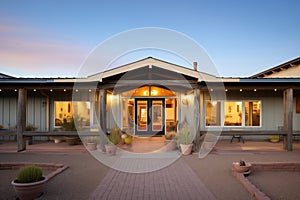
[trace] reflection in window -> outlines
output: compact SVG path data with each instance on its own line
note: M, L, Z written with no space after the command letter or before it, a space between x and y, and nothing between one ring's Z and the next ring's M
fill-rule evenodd
M245 126L260 126L260 103L259 101L256 101L252 102L245 102Z
M122 106L123 111L122 114L122 130L128 131L131 133L133 133L129 131L132 130L133 129L134 121L134 99L125 99L125 97L122 101L123 105Z
M224 121L224 125L227 126L242 126L242 102L224 102L225 112Z
M219 126L221 125L220 116L220 108L221 110L220 102L214 101L207 101L206 104L206 126Z
M77 119L80 120L82 126L89 126L90 124L90 102L71 102L65 101L67 102L61 101L56 101L55 103L54 101L55 109L55 114L54 112L55 120L55 126L61 126L64 121L69 122L71 122L75 115Z

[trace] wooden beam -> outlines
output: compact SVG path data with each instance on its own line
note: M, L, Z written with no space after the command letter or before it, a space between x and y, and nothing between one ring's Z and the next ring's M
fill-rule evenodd
M194 150L197 151L199 150L200 144L200 89L194 89L194 111L195 125L195 129L196 133L194 141Z
M19 89L18 94L18 100L17 119L17 150L18 152L26 150L26 142L24 136L23 138L23 133L25 129L26 123L26 110L27 94L27 90L25 89Z
M99 121L100 125L100 143L99 145L101 150L104 151L105 151L105 145L107 140L106 135L107 128L106 125L106 105L107 107L106 97L107 95L106 90L102 89L100 89L100 117Z
M284 139L283 146L284 144L284 149L288 151L292 151L293 149L293 89L291 88L289 88L285 90L283 94L284 100L283 98L284 106L284 130L288 132L288 133L285 137L284 135Z

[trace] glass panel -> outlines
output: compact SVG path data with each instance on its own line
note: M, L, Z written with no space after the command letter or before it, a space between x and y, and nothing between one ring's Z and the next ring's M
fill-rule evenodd
M134 118L134 99L123 99L122 102L123 105L122 106L123 109L122 114L122 130L126 130L128 131L132 129L133 128Z
M167 133L171 133L175 134L177 130L177 116L176 111L177 113L176 104L176 99L172 99L166 99L166 107L165 111L166 113L166 129Z
M148 104L147 106L147 101L145 100L140 100L138 101L137 102L137 130L140 131L147 131L148 117L147 108Z
M122 96L127 97L137 97L154 96L176 96L176 93L170 90L158 87L152 86L151 87L147 86L143 86L143 87L138 88L124 92L123 91Z
M163 118L162 114L163 110L162 111L163 107L162 102L161 100L154 100L156 101L152 101L152 130L155 131L161 131L163 127Z
M54 112L55 120L55 126L61 126L64 121L68 123L72 123L72 118L76 118L78 127L79 126L89 126L90 124L90 102L65 102L57 101L53 104L55 104L55 114Z
M141 96L149 96L149 92L150 88L149 86L144 86L139 88L138 88L124 92L123 91L122 96L130 97Z
M224 103L225 109L225 114L224 125L227 126L241 126L242 124L242 102L226 102Z
M245 102L245 125L248 126L260 126L260 101L257 101L253 102Z
M221 124L221 106L220 102L214 101L207 101L206 104L206 126L220 126Z
M152 86L151 87L151 96L176 96L176 93L170 90L158 87Z

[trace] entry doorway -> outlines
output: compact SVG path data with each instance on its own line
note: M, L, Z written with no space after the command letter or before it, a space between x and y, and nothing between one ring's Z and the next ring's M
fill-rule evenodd
M164 135L165 133L165 99L163 98L136 98L135 101L135 134L138 135L147 135L151 136L158 135Z

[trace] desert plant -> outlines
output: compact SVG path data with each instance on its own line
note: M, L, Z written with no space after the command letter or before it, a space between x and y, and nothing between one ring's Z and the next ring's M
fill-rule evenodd
M109 140L112 144L116 145L120 142L121 136L121 132L119 128L115 127L116 128L112 128L111 131L110 135L109 136Z
M194 138L190 128L187 124L182 124L175 138L178 144L191 144Z
M18 183L30 183L40 181L43 179L42 174L42 169L40 167L33 165L28 165L23 167L18 171L17 180Z

